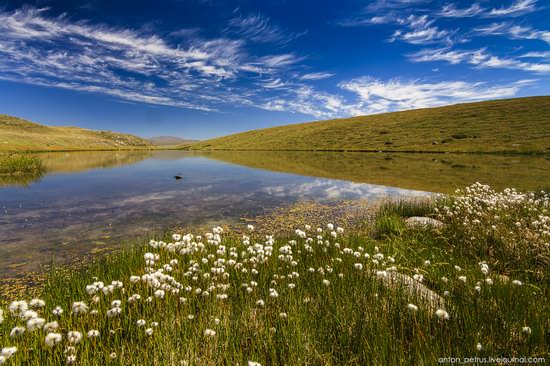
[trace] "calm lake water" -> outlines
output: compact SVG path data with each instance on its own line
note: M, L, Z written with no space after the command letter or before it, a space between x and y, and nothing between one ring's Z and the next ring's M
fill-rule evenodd
M279 206L301 200L333 201L342 199L377 198L390 195L422 195L428 192L444 192L479 181L500 188L511 186L523 189L542 188L550 182L550 159L546 157L518 157L383 154L347 153L217 152L202 153L160 151L156 152L88 152L40 154L48 173L37 179L31 177L17 181L0 181L0 244L3 254L0 258L0 278L38 270L45 264L50 264L53 256L61 260L87 253L97 253L128 238L144 234L152 229L203 224L215 225L239 221L243 217L253 217Z

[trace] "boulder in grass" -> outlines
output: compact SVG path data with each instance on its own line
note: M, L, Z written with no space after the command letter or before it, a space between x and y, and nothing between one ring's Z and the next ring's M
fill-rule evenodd
M426 227L439 228L443 227L444 223L440 221L432 218L427 217L423 217L415 216L414 217L410 217L405 220L407 226L410 227Z
M375 271L371 271L383 285L390 290L397 291L401 289L412 297L416 298L419 306L424 307L428 310L433 312L439 309L445 309L445 303L444 298L420 282L407 275L394 271L383 271L384 275L378 275Z

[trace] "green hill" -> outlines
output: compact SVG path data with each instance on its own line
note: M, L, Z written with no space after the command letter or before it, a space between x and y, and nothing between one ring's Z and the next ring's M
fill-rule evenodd
M521 153L550 152L550 96L543 96L460 104L442 107L422 109L290 125L250 131L204 141L191 145L182 145L182 149L223 150L265 150L370 151L405 152L480 152L500 153L509 152Z
M130 149L153 148L152 144L146 140L136 136L108 131L99 131L73 127L51 127L42 125L15 117L0 114L0 150L6 151L43 151L66 150L117 150Z

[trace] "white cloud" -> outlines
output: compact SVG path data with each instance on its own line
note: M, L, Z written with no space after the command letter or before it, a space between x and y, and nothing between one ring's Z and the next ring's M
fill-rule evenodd
M502 7L497 9L495 8L488 12L487 16L493 16L497 17L506 16L517 16L522 15L526 13L532 12L536 10L536 6L537 0L518 0L513 3L507 7Z
M478 15L484 11L485 9L481 7L478 3L474 3L468 8L461 9L457 9L455 5L451 4L445 5L442 9L437 15L443 17L455 17L459 18L468 17L472 17Z
M550 51L543 51L539 52L535 51L532 51L519 56L519 58L543 58L550 59Z
M198 29L186 29L162 35L86 22L72 22L66 17L48 17L46 9L25 8L11 12L0 11L0 79L109 95L122 100L205 110L217 110L224 106L253 105L263 102L252 76L267 74L273 79L282 78L289 68L305 59L290 53L264 56L248 54L245 40L224 38L205 39L198 37ZM167 39L177 39L178 43L172 44ZM235 86L237 78L240 84Z
M507 85L490 86L482 82L449 81L432 83L415 80L411 81L394 80L384 81L368 77L364 77L339 84L341 88L356 93L360 100L359 108L365 109L370 113L377 113L390 111L432 107L463 102L510 97L515 95L526 82L518 82Z
M399 19L398 23L407 26L406 30L403 29L395 31L390 40L391 41L399 40L405 42L413 44L452 43L451 36L454 32L448 30L440 29L436 26L433 25L434 21L433 19L429 19L427 15L418 16L414 15L410 15L405 19Z
M441 49L426 49L409 55L410 59L415 62L424 62L445 61L454 64L466 63L481 68L499 68L519 70L542 74L550 73L550 64L546 63L538 63L526 62L511 58L502 58L491 54L484 48L476 50L453 50L446 48Z
M489 25L477 27L473 29L474 33L480 35L505 35L512 39L524 40L522 39L540 40L550 44L550 31L546 31L536 30L529 27L513 24L509 22L501 22L499 23L493 23Z
M257 14L251 14L247 16L237 16L230 20L229 25L231 31L248 40L260 43L276 43L285 44L306 33L293 33L285 31L279 26L272 24L270 18L259 13Z
M309 73L303 74L300 78L303 80L320 80L330 78L334 76L335 74L324 72L318 72L314 73Z

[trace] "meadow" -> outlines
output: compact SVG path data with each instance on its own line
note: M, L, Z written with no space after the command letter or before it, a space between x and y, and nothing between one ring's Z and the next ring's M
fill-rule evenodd
M268 150L309 151L417 152L504 153L550 153L550 97L544 96L459 104L441 107L420 109L347 118L288 125L249 131L207 140L181 147L192 150Z
M90 365L121 364L180 365L387 365L436 364L441 357L518 357L550 359L550 281L550 195L544 192L524 193L509 189L498 192L479 183L452 194L411 201L391 200L381 204L362 229L337 222L315 227L304 225L276 233L259 231L252 225L231 231L220 227L197 235L176 231L98 260L82 270L53 270L40 296L3 303L0 318L1 363L54 365L62 363Z

